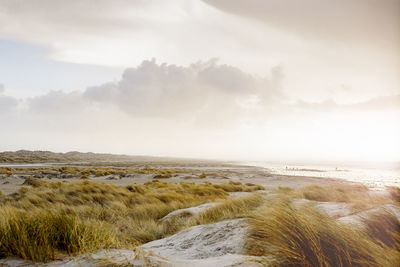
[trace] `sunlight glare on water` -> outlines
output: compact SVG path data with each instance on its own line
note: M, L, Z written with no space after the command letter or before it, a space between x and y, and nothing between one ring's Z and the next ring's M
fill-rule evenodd
M329 178L341 179L354 182L359 182L364 184L371 189L382 189L387 186L396 186L400 187L400 166L382 167L354 167L348 166L344 167L338 166L308 165L288 165L273 163L252 162L247 165L262 167L268 169L271 173L279 175L298 176Z

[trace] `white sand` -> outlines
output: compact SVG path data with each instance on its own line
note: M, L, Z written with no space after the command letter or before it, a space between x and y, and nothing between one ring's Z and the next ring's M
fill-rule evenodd
M248 227L245 223L244 219L236 219L234 220L228 220L212 224L195 226L167 238L153 241L141 246L142 249L154 252L155 254L173 259L201 259L220 256L228 254L244 254L243 241Z
M374 214L378 214L382 212L389 212L393 214L400 222L400 207L396 206L392 204L386 204L379 207L364 211L354 214L348 216L344 216L338 219L341 222L357 227L364 227L363 221L371 215Z
M206 203L201 205L193 207L183 209L179 209L172 212L160 219L160 221L169 221L178 216L180 216L184 214L189 214L192 216L196 215L206 210L219 204L220 203Z

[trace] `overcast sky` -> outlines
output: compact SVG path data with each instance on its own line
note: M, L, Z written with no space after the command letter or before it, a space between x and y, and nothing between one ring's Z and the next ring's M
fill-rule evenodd
M400 4L400 0L284 0L280 1L266 0L145 0L70 0L0 0L0 150L34 149L60 151L72 150L117 153L247 160L314 161L400 161Z

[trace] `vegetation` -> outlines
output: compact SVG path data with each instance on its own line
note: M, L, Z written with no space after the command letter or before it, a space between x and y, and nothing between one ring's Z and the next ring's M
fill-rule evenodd
M327 186L312 185L296 190L289 188L285 188L279 187L278 192L297 198L303 198L314 201L327 202L341 202L349 204L350 208L352 208L353 212L358 212L363 210L370 209L385 204L394 204L393 198L390 198L382 194L372 194L366 186L358 184L351 185L345 184L335 184Z
M251 227L250 236L246 246L247 250L250 255L264 256L272 256L277 261L269 263L278 266L375 266L393 266L397 259L386 258L385 256L395 254L395 251L390 248L380 246L371 238L363 232L338 223L332 218L313 209L302 207L299 211L286 202L282 201L273 205L260 210L254 215L250 221Z
M38 179L29 179L31 187L23 187L15 193L1 198L0 205L0 257L14 256L37 261L48 261L59 257L64 254L72 254L91 251L101 248L128 248L172 234L183 228L198 223L195 219L185 223L181 221L169 222L158 221L163 217L174 210L198 205L202 203L227 198L227 193L231 189L245 191L250 191L255 188L240 184L230 185L199 184L189 183L169 183L153 180L143 185L134 185L123 188L112 185L87 181L70 183L56 182L48 182Z
M225 201L219 205L208 209L194 218L191 223L194 224L207 224L229 219L238 218L245 218L249 216L253 210L257 208L265 202L265 200L260 194L255 193L244 197L236 199L229 199Z
M12 175L15 170L13 168L7 167L0 167L0 174L3 174L8 176Z
M60 167L52 166L46 167L20 167L16 168L0 167L0 175L5 175L9 176L14 174L19 175L26 175L41 178L79 178L84 179L107 176L112 175L121 178L137 174L142 174L153 175L155 179L166 179L182 175L190 174L192 178L197 178L201 179L207 176L213 177L226 178L226 173L213 172L205 173L195 169L181 168L170 168L162 167L164 168L146 166L142 167L131 167L127 168L115 167L95 167L73 166L64 166Z
M230 166L232 165L221 162L206 160L194 160L184 159L168 158L144 156L117 155L113 154L95 153L84 153L75 151L64 153L56 153L48 151L38 151L21 150L13 152L10 151L6 152L0 152L0 163L68 163L76 165L106 167L111 165L113 166L125 168L135 166L153 165L155 164L161 166L167 165L184 166L186 167L191 166L202 167L219 166L217 167L226 166Z
M0 152L0 162L7 163L37 163L60 162L66 163L69 162L80 162L103 161L125 161L134 160L140 158L140 157L129 156L125 155L100 154L96 153L81 153L76 151L64 153L56 153L48 151L36 151L21 150L14 152Z
M257 211L251 215L249 220L251 227L249 238L246 243L246 249L250 255L263 256L269 256L271 260L263 259L273 266L396 266L400 261L400 222L394 215L387 211L383 210L379 213L372 213L363 220L365 228L355 228L340 222L331 217L312 208L312 202L308 205L292 206L292 198L303 197L310 200L323 201L345 202L358 209L364 210L387 203L395 203L393 198L377 194L370 194L367 188L357 185L346 185L320 186L312 185L298 190L282 187L277 190L278 194L274 197L267 198L264 203ZM362 201L367 203L361 206L358 204Z
M400 201L400 187L396 187L392 186L386 188L387 190L390 194L393 200L394 200L399 203Z
M356 198L360 198L360 196L364 197L368 193L368 189L366 186L357 184L358 185L338 185L324 186L313 185L305 187L301 191L303 194L304 198L311 200L319 201L342 202L351 202Z
M246 218L250 226L248 238L244 244L248 255L265 256L259 260L274 266L396 266L400 259L400 222L392 213L383 210L379 213L370 215L363 220L364 228L356 229L344 224L333 218L312 208L316 201L328 201L348 203L354 212L368 209L387 203L399 205L399 188L389 188L390 196L372 194L365 186L353 185L309 186L299 189L280 187L270 196L263 196L257 191L265 189L262 186L231 181L220 184L213 184L209 182L198 184L188 182L174 183L164 179L172 177L178 174L196 172L190 169L141 167L137 168L66 166L62 167L27 168L21 169L2 169L1 172L25 172L32 175L25 180L24 186L11 195L4 195L0 190L0 258L13 256L36 261L45 262L68 255L73 255L105 248L134 248L141 244L168 236L188 227L236 218ZM49 182L43 179L32 178L36 175L46 177L62 175L87 178L95 176L116 175L123 177L134 173L153 174L154 178L143 185L135 184L124 187L84 180L77 182ZM185 212L169 220L160 220L172 211L199 205L207 202L217 202L221 203L195 215ZM308 205L293 205L293 199L300 198L310 200ZM250 192L242 197L235 199L229 197L229 192ZM201 171L196 173L197 177L217 175Z
M388 247L400 252L400 223L394 215L387 211L384 210L378 213L371 214L366 218L364 220L364 224L366 227L366 232L371 239L380 246L384 248Z

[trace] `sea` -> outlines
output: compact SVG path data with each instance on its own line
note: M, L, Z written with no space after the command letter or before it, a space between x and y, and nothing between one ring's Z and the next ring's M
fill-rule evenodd
M382 164L362 164L353 164L355 165L348 164L344 165L336 164L294 164L259 162L247 162L246 165L261 167L265 168L271 173L280 175L299 176L342 179L348 181L361 183L374 190L381 190L388 186L395 186L400 187L400 163Z

